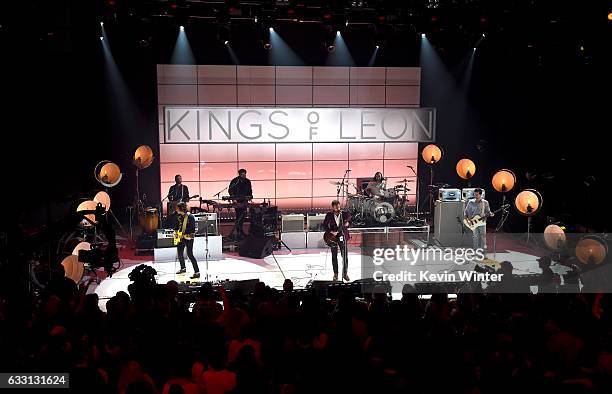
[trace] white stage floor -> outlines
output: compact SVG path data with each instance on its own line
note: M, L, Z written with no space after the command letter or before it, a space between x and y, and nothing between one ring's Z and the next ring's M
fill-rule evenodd
M258 279L271 287L281 289L285 278L291 279L296 289L305 288L311 280L332 280L333 272L329 249L317 249L319 250L296 251L292 253L278 252L263 259L253 259L224 254L221 259L210 260L208 264L208 281ZM152 261L124 260L125 268L118 271L110 278L105 279L93 290L100 296L100 306L105 310L106 301L120 291L126 291L130 282L128 275L136 265L145 264L153 267L157 270L156 283L164 284L172 280L185 283L194 272L190 262L186 260L187 274L176 275L179 268L178 262L154 263ZM541 273L536 260L537 256L508 250L496 254L495 261L512 261L515 274L524 275ZM387 268L396 267L409 271L429 270L433 272L451 272L455 270L472 270L474 266L473 262L462 265L446 262L425 262L417 261L413 266L403 262L384 263ZM363 279L361 270L362 258L359 248L352 248L349 252L349 267L348 274L351 280ZM202 275L200 281L206 281L206 261L198 261ZM340 273L342 269L341 259L338 255L340 262ZM394 298L401 295L393 293ZM492 253L488 255L489 259L493 257Z

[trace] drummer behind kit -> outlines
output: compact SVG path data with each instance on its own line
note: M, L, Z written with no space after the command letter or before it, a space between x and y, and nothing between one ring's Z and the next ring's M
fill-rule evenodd
M355 224L361 223L367 225L385 225L396 221L407 222L412 220L408 213L408 205L409 201L407 195L410 190L406 185L414 180L404 179L396 182L400 184L389 188L386 183L387 179L383 177L381 173L377 173L373 179L369 180L359 179L358 184L368 186L356 188L358 192L355 194L348 193L346 207L353 216Z

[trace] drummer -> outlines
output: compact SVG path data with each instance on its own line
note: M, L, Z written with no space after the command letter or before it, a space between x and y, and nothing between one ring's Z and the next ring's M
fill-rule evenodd
M385 178L381 172L376 172L373 179L374 180L369 181L365 190L365 195L369 197L384 197L384 190L385 186L384 182Z

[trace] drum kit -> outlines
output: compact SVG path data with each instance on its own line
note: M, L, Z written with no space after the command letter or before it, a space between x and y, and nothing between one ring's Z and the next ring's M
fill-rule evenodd
M353 224L361 223L367 225L386 225L392 222L401 222L410 220L408 209L409 203L408 192L412 189L408 188L408 183L415 181L413 180L404 179L397 181L395 186L387 187L386 178L384 178L380 187L377 188L376 193L367 196L365 192L361 192L357 185L346 180L339 182L329 182L340 187L346 187L346 203L345 208L350 212L353 217ZM350 193L347 186L353 186L357 193Z

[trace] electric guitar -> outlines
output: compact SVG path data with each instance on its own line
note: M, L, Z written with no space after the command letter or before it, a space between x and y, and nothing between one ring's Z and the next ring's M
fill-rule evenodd
M179 244L184 238L185 232L187 225L189 214L186 214L183 219L183 222L180 230L176 230L174 233L174 244L175 246Z
M467 217L463 219L463 222L466 227L472 231L475 231L477 227L486 226L486 222L487 216L483 217L479 215L475 215L472 219L468 219ZM495 211L491 213L491 216L504 209L506 209L511 205L507 204L501 207Z

